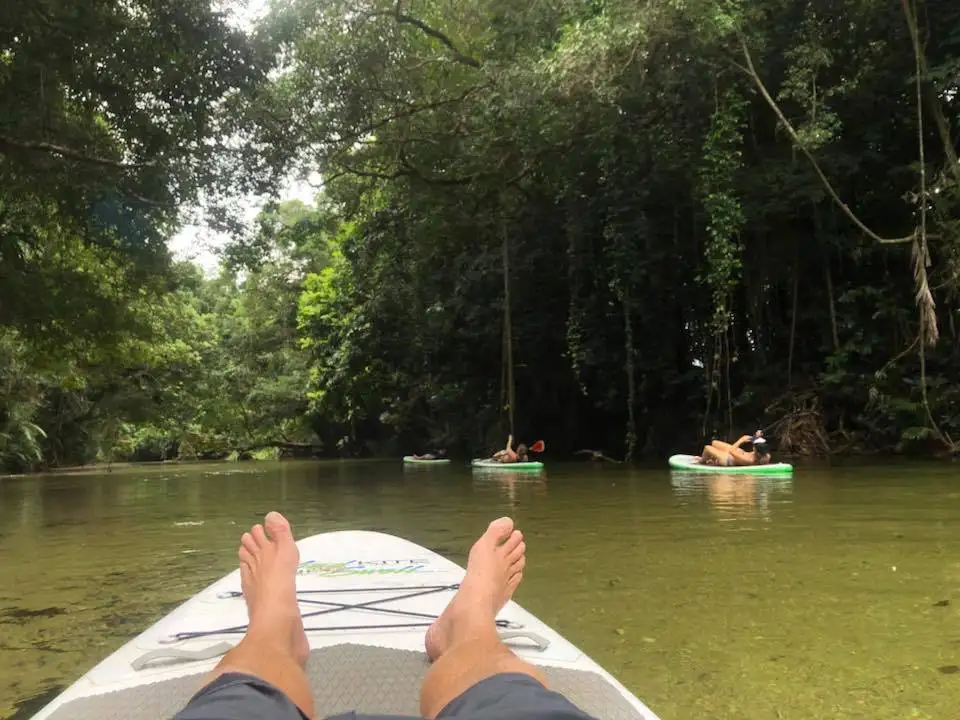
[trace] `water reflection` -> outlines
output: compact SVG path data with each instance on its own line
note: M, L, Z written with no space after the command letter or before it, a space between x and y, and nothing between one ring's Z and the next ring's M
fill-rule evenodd
M478 488L496 486L507 499L512 510L516 507L518 500L521 496L532 495L546 498L547 492L546 475L544 471L535 472L525 471L508 471L500 469L489 470L491 469L473 468L473 485Z
M476 536L494 516L512 514L530 541L530 571L517 595L520 602L583 649L666 718L709 717L767 720L777 718L957 718L960 647L957 630L960 542L955 522L960 499L954 466L917 464L851 469L804 469L795 488L790 478L674 474L665 471L551 462L548 473L471 469L461 462L423 472L402 472L397 461L175 465L117 469L110 473L0 479L0 718L25 717L58 689L212 581L235 569L239 535L272 508L288 514L299 536L341 529L383 530L438 551L462 565Z
M792 502L793 480L791 476L778 477L723 474L671 472L671 483L675 496L686 502L696 502L706 499L717 514L720 520L732 520L750 518L770 519L771 505Z

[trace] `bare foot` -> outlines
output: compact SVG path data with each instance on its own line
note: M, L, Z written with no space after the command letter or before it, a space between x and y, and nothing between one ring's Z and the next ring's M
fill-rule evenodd
M258 524L242 536L238 555L240 562L241 586L248 610L249 622L248 635L257 636L274 645L279 643L282 650L291 654L301 666L305 665L309 651L309 644L305 634L296 594L296 573L299 563L299 552L294 540L289 522L278 512L269 512L264 519L265 526Z
M442 614L428 629L425 640L426 651L431 660L436 660L452 646L478 632L494 630L496 615L510 599L522 579L522 573L525 563L525 546L521 532L514 529L513 519L505 517L491 522L484 534L474 544L469 554L466 574L456 594Z

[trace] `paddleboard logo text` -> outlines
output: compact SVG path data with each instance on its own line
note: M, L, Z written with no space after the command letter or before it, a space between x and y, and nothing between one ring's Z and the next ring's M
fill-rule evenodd
M336 576L377 575L392 575L430 572L429 561L425 559L402 559L398 560L353 560L342 562L309 561L299 564L298 575L315 575L327 577Z

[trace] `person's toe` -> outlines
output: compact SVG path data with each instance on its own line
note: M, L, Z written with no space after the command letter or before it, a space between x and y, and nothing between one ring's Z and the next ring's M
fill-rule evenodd
M254 563L254 556L245 546L241 546L238 552L238 557L241 564L241 567L245 566L252 567Z
M252 527L251 533L252 537L256 544L256 546L261 548L269 544L269 541L266 535L264 528L261 524L257 524Z
M281 513L274 511L270 511L265 517L265 525L271 539L276 540L284 539L288 537L292 539L292 530L289 522Z
M247 532L242 535L241 540L241 547L247 550L248 553L252 554L256 553L258 546L251 533Z
M521 531L514 529L501 546L501 549L505 556L509 556L523 541L523 535Z
M490 523L487 530L484 534L484 538L492 540L497 543L501 542L510 536L514 528L514 521L509 517L502 517L495 520Z
M507 556L507 560L511 565L516 563L525 557L525 543L522 541L510 551Z

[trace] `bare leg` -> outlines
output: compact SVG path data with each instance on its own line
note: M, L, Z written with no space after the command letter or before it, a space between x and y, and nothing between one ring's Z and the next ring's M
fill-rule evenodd
M729 453L733 446L731 444L724 441L716 440L711 441L711 446L717 450L725 453Z
M265 517L266 532L259 523L242 536L239 550L241 585L248 609L249 626L241 642L226 654L207 679L208 683L227 673L240 673L257 677L277 687L309 717L315 717L315 706L304 670L309 650L296 597L295 577L300 557L288 522L280 513L272 512Z
M712 446L705 446L701 458L701 463L705 464L727 466L727 461L728 453L720 450Z
M444 707L476 683L501 673L518 673L528 675L544 684L544 677L538 669L518 658L500 640L495 623L496 615L508 601L521 581L525 560L525 543L510 518L502 518L492 522L470 551L466 575L460 588L448 607L427 632L425 643L428 655L434 662L423 682L421 693L421 713L427 718L435 718Z

